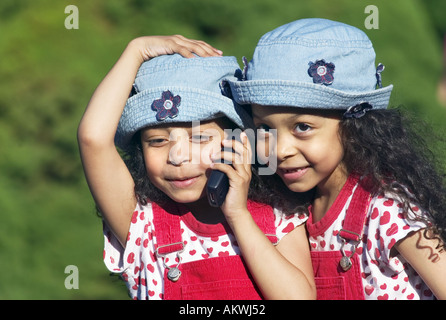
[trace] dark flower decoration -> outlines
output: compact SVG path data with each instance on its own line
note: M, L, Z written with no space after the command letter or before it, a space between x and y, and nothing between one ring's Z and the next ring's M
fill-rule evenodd
M175 118L178 114L179 110L178 109L182 98L178 95L174 96L170 91L163 91L161 99L154 100L151 106L152 110L157 111L156 118L158 121L162 121L169 117L170 118Z
M368 103L365 102L351 107L347 109L347 111L343 114L343 118L346 119L354 118L356 119L360 118L365 115L366 112L373 109L372 105L371 105Z
M308 73L313 79L313 82L317 84L330 85L333 83L334 78L333 74L335 69L335 65L332 63L326 63L325 60L321 59L322 60L316 60L316 62L309 62L309 66Z

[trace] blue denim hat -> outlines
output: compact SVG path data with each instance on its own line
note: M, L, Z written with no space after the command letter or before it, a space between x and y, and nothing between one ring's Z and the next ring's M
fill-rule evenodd
M242 81L229 81L234 99L241 104L253 104L277 106L290 106L307 108L330 109L348 109L358 105L367 105L367 108L378 109L383 109L387 108L393 86L382 88L381 81L381 73L384 68L381 64L375 67L375 53L371 42L364 32L354 27L338 22L322 19L313 18L295 21L277 28L261 37L255 50L252 60L245 67Z
M239 66L235 57L204 57L185 58L178 54L158 56L143 63L137 72L132 91L133 95L128 99L119 122L115 137L115 144L124 150L134 134L140 129L161 124L210 120L226 116L242 129L249 125L250 118L244 109L231 99L229 87L222 86L229 80L236 80L235 74L240 71Z

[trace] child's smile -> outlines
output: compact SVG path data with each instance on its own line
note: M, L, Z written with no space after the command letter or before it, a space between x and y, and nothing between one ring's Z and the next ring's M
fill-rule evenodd
M291 181L293 180L297 180L304 176L307 171L308 173L308 169L311 167L307 166L305 167L292 168L288 168L282 167L284 168L279 167L277 172L282 178L282 179Z
M179 189L191 187L189 186L193 185L196 181L197 182L200 176L198 175L199 176L187 177L180 177L170 178L166 178L166 181L168 181L175 187Z

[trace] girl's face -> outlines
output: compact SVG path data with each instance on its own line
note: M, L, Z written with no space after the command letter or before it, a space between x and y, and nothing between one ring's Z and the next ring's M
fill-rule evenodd
M341 163L343 156L343 147L338 133L339 121L339 116L322 116L321 114L302 109L302 114L297 108L253 105L253 118L258 131L257 135L258 139L257 146L259 154L265 154L264 150L272 150L268 157L277 156L277 172L289 189L295 192L305 192L317 187L320 192L327 188L334 187L347 177ZM275 134L267 133L271 129L277 130Z
M205 196L205 187L210 171L210 155L221 150L221 142L224 137L223 120L216 120L199 123L193 127L191 123L177 124L169 124L146 128L141 131L141 142L147 174L152 183L174 201L180 203L189 203L197 201Z

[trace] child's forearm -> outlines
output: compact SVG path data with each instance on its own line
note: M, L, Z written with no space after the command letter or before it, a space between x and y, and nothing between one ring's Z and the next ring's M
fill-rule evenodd
M249 269L262 293L266 299L315 299L315 289L302 271L283 256L258 227L248 212L238 217L236 222L230 223L232 229L236 237L243 257Z

